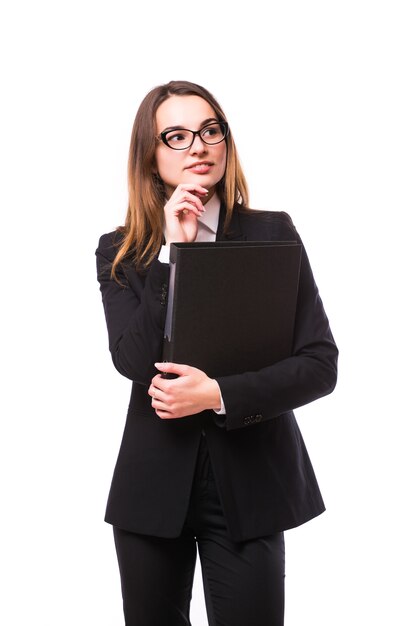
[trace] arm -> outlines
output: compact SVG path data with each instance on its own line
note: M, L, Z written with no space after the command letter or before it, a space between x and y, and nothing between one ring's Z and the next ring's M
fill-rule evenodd
M154 260L146 274L139 274L132 265L125 265L124 271L118 267L118 277L122 285L110 277L111 265L115 255L114 234L101 236L96 252L97 262L97 277L100 285L109 338L109 346L114 365L121 374L134 381L147 385L155 372L154 364L161 356L166 309L165 303L169 273L169 266Z
M139 274L131 263L124 263L123 269L119 264L117 271L118 282L111 278L111 266L116 254L119 235L117 232L101 236L96 252L97 262L97 275L101 290L109 337L109 347L115 367L123 375L136 382L148 385L150 380L156 371L154 363L161 359L164 326L166 314L166 303L169 275L169 265L156 260L152 262L148 271ZM194 184L183 184L178 186L164 207L166 243L173 241L194 241L197 231L197 218L205 211L200 198L205 196L209 190Z
M224 424L228 430L277 417L281 414L313 401L332 392L337 381L337 359L338 353L304 247L303 246L292 356L258 371L217 378L226 409Z

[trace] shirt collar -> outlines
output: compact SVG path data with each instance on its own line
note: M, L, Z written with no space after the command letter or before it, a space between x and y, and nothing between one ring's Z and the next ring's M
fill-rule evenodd
M216 192L204 206L205 211L199 219L199 222L205 226L209 230L216 235L219 220L220 204L220 200Z

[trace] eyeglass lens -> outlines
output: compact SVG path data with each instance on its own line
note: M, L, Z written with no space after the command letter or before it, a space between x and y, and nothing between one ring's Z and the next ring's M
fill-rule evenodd
M166 141L171 148L178 149L186 149L192 144L194 137L194 133L188 130L182 129L176 129L165 134ZM201 129L198 134L203 142L210 145L220 143L225 138L226 132L226 127L220 123L214 123L206 126Z

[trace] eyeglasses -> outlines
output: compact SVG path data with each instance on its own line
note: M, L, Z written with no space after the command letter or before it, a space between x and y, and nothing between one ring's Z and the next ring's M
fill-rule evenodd
M227 122L216 122L208 124L198 131L194 131L182 128L176 128L164 131L156 138L169 147L175 150L184 150L191 147L197 135L206 145L214 145L223 141L229 133L229 127Z

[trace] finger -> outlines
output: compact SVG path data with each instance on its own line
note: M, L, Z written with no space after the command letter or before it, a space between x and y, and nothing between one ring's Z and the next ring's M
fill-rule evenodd
M154 399L165 403L167 399L167 395L160 387L156 386L152 383L148 391L148 395L149 395Z
M204 208L201 199L208 195L206 192L202 193L196 190L192 189L177 188L177 190L173 193L171 197L167 203L167 207L168 206L174 205L184 201L190 202L193 204L195 204L203 210ZM204 190L205 188L200 187Z
M189 374L190 374L192 368L189 366L184 364L180 364L167 362L160 363L155 363L155 368L162 372L169 373L173 373L179 376L183 376Z
M201 211L205 211L206 210L202 202L201 197L203 196L198 195L195 193L187 192L184 196L184 200L191 203L191 204L195 204ZM206 195L208 194L203 194Z
M148 396L149 394L152 398L155 397L156 393L156 388L152 382L148 389Z
M201 195L202 197L206 196L209 192L209 190L198 184L188 183L183 183L179 185L178 186L173 195L178 191L179 193L183 190L196 194Z
M202 208L191 202L185 201L177 204L173 208L173 214L178 217L185 211L190 212L194 214L199 218L205 211L204 207Z
M152 398L151 405L155 410L161 410L166 411L168 410L167 407L164 402L163 402L157 398L153 397L155 398Z
M169 411L161 407L162 408L155 408L155 411L159 418L160 417L162 419L171 419L174 417L172 413Z
M205 208L202 202L199 197L190 193L186 192L179 197L177 197L173 203L171 199L168 204L167 202L166 209L171 207L174 209L184 203L189 204L195 207L201 212L205 212Z

